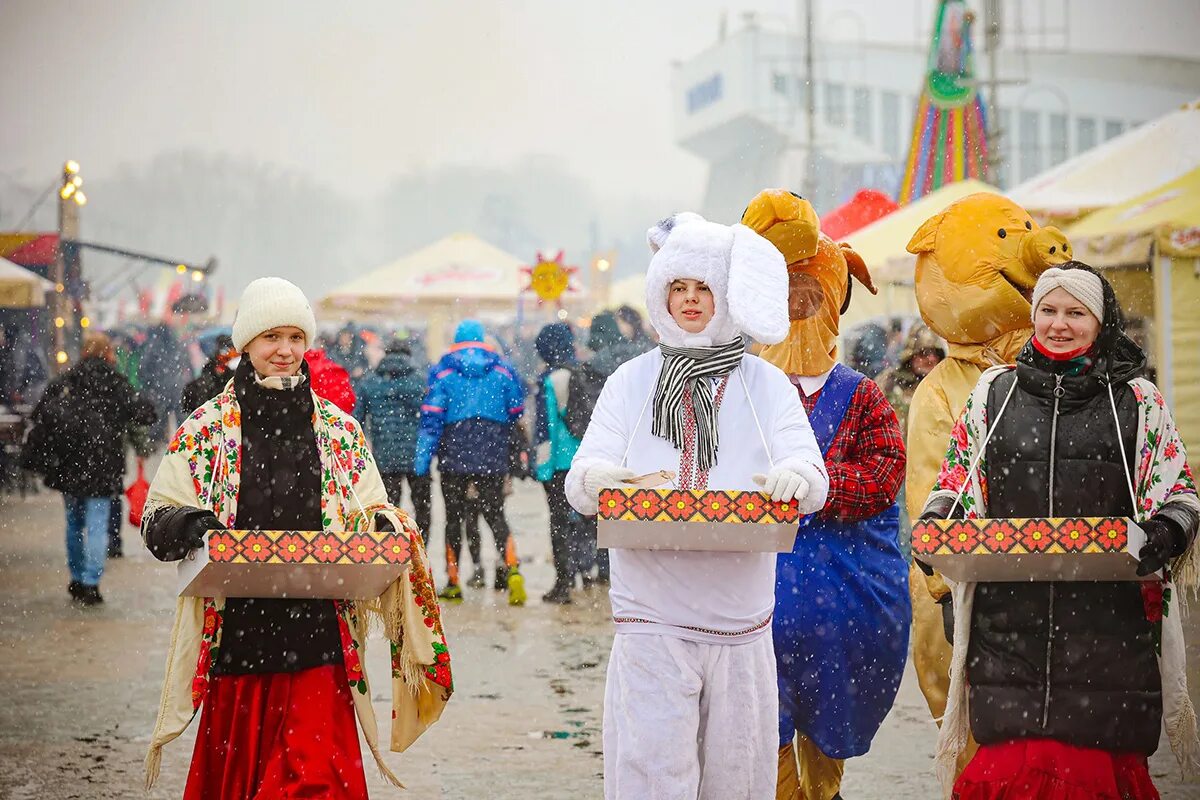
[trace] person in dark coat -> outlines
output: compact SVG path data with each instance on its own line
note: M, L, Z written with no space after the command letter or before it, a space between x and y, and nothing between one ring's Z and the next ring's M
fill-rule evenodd
M574 436L582 437L604 384L619 366L645 352L642 344L623 333L627 326L632 330L642 330L640 316L631 307L626 307L631 314L625 314L631 319L636 316L636 321L623 325L619 313L602 312L592 319L587 345L594 355L571 374L566 425ZM608 585L610 573L608 549L597 549L597 517L581 517L580 524L582 555L580 563L585 585L592 580L591 569L594 562L596 569L595 581Z
M569 605L576 572L582 572L585 546L580 517L569 505L565 493L565 481L580 440L567 429L565 417L569 401L569 382L577 363L574 332L566 322L555 322L543 327L536 338L536 349L547 367L541 374L536 393L536 421L534 441L536 457L535 475L545 489L550 517L550 530L553 560L556 574L554 586L543 597L543 602Z
M1176 713L1188 699L1167 693L1183 686L1183 666L1157 655L1171 651L1171 627L1164 624L1164 594L1172 585L1164 580L984 582L957 586L945 610L947 634L955 648L952 664L966 665L956 685L969 687L969 699L951 697L939 746L939 766L945 779L953 774L954 741L965 741L964 716L980 748L954 786L954 797L969 800L1007 796L1003 787L1021 787L1022 798L1098 797L1157 798L1146 760L1157 749L1164 721L1177 754L1197 745L1194 713ZM1125 517L1134 519L1146 535L1137 573L1146 577L1167 566L1182 594L1196 581L1192 549L1200 517L1200 505L1184 449L1159 390L1142 377L1146 355L1125 334L1121 310L1109 282L1084 264L1071 262L1044 272L1033 291L1034 336L1018 356L1016 367L996 367L983 374L955 427L946 460L921 517L1056 518ZM958 607L970 624L954 626ZM1036 546L1025 532L1013 532L1019 541Z
M200 375L185 387L182 396L182 406L184 414L189 414L209 400L217 396L224 388L233 375L239 355L230 336L222 334L216 338L215 352L202 369Z
M342 366L347 372L351 380L356 381L366 372L369 366L369 361L366 354L366 343L350 324L338 332L336 340L325 351L329 359Z
M367 373L360 382L354 416L362 425L368 437L391 502L399 505L403 486L407 482L418 526L427 545L429 539L431 523L431 479L429 475L417 476L414 466L421 406L426 390L425 378L412 362L407 342L396 340L386 346L384 356L375 369Z
M74 601L90 606L104 602L98 586L105 567L110 511L114 496L122 492L126 461L125 438L134 426L154 424L156 413L151 403L138 397L129 382L115 369L115 353L108 337L97 332L86 337L80 362L50 384L34 411L33 426L24 450L25 467L43 475L46 486L62 493L66 512L66 550L70 580L67 590Z
M182 420L181 400L183 388L192 379L192 370L185 353L174 333L166 323L160 323L150 328L143 346L138 365L138 373L144 397L154 405L158 419L150 433L156 443L164 443Z
M638 350L640 354L654 349L656 345L654 340L647 334L642 315L636 309L629 305L622 305L615 313L616 318L621 334L629 340Z

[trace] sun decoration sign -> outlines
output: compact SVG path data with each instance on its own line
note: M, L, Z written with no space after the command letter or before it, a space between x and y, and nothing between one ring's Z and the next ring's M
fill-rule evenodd
M522 271L530 277L528 289L532 289L539 299L545 302L560 301L563 294L569 290L571 276L578 271L577 267L567 266L563 263L564 251L560 250L552 260L538 251L536 262L532 267L523 267Z

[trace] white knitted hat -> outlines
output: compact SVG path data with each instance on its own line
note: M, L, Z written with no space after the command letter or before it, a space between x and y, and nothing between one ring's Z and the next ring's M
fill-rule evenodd
M1031 316L1036 317L1036 311L1042 299L1056 288L1062 288L1078 300L1102 323L1104 322L1104 293L1101 279L1096 275L1083 269L1063 269L1052 267L1041 274L1033 290L1031 303L1032 307Z
M291 326L301 329L306 337L306 345L311 346L316 336L316 322L312 308L302 291L294 283L278 277L267 277L253 280L243 292L232 328L233 346L241 353L250 341L263 332L276 327Z

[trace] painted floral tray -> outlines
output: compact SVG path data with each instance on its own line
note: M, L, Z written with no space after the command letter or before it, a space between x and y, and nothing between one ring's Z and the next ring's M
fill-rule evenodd
M388 585L402 574L411 557L410 543L406 534L388 531L369 532L218 530L209 533L204 547L194 551L179 564L179 594L195 596L324 598L336 599L378 596Z
M1117 517L1066 518L1040 518L933 520L913 524L912 549L914 558L930 565L949 578L960 581L1009 581L1142 580L1136 575L1137 557L1145 540L1143 531L1130 519Z
M750 552L791 552L801 514L793 503L778 503L762 492L733 490L683 490L668 488L621 487L602 490L599 496L598 543L600 547L633 549Z

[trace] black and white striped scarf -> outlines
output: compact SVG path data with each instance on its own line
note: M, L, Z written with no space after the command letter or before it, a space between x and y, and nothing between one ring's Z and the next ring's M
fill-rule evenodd
M699 391L697 385L700 380L728 376L739 364L744 354L744 342L739 338L723 344L707 347L679 347L659 343L664 360L655 389L652 425L652 434L666 439L682 451L684 447L684 427L683 396L685 389L689 390L693 401L696 423L696 469L701 472L708 470L715 463L719 440L712 393L706 384Z

